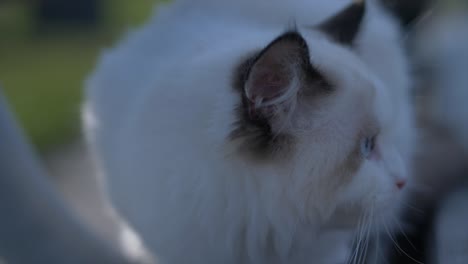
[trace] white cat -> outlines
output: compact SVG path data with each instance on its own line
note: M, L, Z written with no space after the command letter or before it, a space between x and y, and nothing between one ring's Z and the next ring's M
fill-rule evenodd
M105 55L88 83L84 117L87 135L106 177L107 187L117 210L140 235L148 248L163 263L343 263L352 258L356 260L362 256L350 254L351 238L358 232L359 242L370 234L359 227L372 222L375 229L380 228L381 219L392 215L398 207L411 165L413 135L412 112L408 99L409 83L406 60L400 45L400 33L395 21L374 1L363 3L338 0L318 1L242 0L236 1L178 1L159 11L153 20Z

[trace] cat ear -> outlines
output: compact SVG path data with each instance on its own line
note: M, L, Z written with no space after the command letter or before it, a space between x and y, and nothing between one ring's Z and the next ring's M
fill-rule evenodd
M293 31L284 34L273 41L265 48L256 55L242 62L235 71L233 84L236 91L241 93L241 103L236 108L237 119L230 134L230 139L240 143L239 149L253 155L252 157L262 159L276 155L287 155L294 144L294 138L289 134L290 120L294 117L296 106L310 98L332 91L332 88L310 62L309 51L306 41L298 32Z
M244 87L244 93L247 103L246 107L252 117L271 112L272 108L280 108L287 111L297 96L301 85L299 84L310 67L308 46L306 42L299 33L293 32L289 32L276 39L259 54L254 61L247 76Z
M346 8L337 14L327 20L318 26L319 30L323 32L339 43L347 45L351 45L358 33L364 17L365 11L365 0L356 0L350 5Z

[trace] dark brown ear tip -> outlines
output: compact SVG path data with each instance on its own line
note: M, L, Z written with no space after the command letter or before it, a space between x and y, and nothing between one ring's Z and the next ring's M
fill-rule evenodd
M364 0L356 0L354 1L353 1L352 5L359 7L363 7L367 4L365 3L366 1Z
M366 1L354 1L352 5L349 6L349 9L353 9L357 11L358 12L362 12L362 14L364 14L366 9Z
M333 39L339 43L347 45L351 45L359 31L362 22L365 15L366 6L364 1L353 1L352 3L332 17L321 24L318 27L321 31L325 33Z

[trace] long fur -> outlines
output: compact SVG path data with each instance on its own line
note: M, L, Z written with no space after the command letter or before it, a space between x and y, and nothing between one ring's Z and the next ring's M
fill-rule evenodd
M148 24L131 34L116 47L105 53L87 85L87 98L84 109L86 133L101 167L105 172L109 193L118 211L140 235L150 250L164 263L341 263L350 258L350 243L358 228L358 220L342 216L372 211L375 222L397 208L400 194L394 186L395 177L405 177L409 174L412 149L412 115L407 96L410 85L405 57L400 46L400 32L394 21L373 1L369 1L367 14L353 47L345 47L335 43L313 27L351 3L342 0L324 1L293 0L219 1L195 1L180 1L162 8ZM259 162L243 157L228 140L236 119L234 109L240 104L240 96L231 88L234 70L244 57L264 47L287 29L292 20L309 45L311 61L317 68L331 76L337 85L337 94L310 107L306 104L296 106L291 127L285 128L297 139L297 148L286 158L269 162ZM382 126L378 144L382 159L377 162L365 161L352 173L338 166L359 140L356 136L361 129L361 119L373 118Z

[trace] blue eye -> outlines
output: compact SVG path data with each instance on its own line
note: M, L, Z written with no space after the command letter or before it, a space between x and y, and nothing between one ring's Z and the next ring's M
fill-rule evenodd
M372 136L374 137L367 137L362 139L361 141L361 145L360 147L362 156L365 158L369 158L373 152L375 148L375 144L376 136Z

